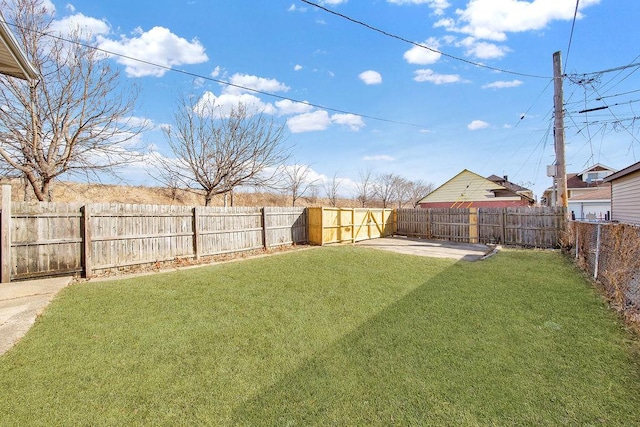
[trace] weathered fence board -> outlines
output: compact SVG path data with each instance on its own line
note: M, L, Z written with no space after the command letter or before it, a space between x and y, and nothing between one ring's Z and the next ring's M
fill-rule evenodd
M9 202L3 185L2 225L2 245L0 249L3 281L66 274L92 274L111 269L164 262L184 258L196 259L200 257L311 242L316 244L350 242L396 234L463 242L498 243L531 247L557 247L560 232L565 228L565 210L549 208L463 209L398 209L280 208L221 208L120 204L86 204Z
M82 271L82 259L81 255L82 243L80 204L33 203L27 202L13 202L11 209L11 276L25 278L47 275L77 273Z
M397 209L397 234L423 238L475 243L495 243L526 247L553 248L558 247L560 233L565 229L566 223L565 210L561 208L541 208L520 207L516 208L497 208L459 209Z
M6 280L83 273L88 276L111 269L158 263L180 259L239 252L307 242L307 216L304 208L222 208L121 204L98 204L34 203L14 202L3 208L3 212L10 212L11 216L6 221L9 232L2 234L10 237L10 245L2 248L2 259L10 273Z

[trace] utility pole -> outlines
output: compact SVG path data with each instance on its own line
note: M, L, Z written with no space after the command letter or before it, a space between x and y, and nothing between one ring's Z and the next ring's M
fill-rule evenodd
M554 139L556 159L554 179L556 184L558 198L560 203L556 199L556 206L560 206L566 208L568 207L567 180L566 175L565 152L565 143L563 97L563 85L561 61L561 52L558 51L553 54L554 88L554 113L555 117L554 126Z

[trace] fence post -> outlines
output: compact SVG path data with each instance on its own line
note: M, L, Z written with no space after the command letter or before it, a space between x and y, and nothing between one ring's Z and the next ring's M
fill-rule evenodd
M357 233L355 223L355 208L351 208L351 214L352 234L352 243L356 243L356 235Z
M262 236L264 249L268 251L269 247L267 239L267 223L265 207L261 207Z
M478 243L478 208L469 208L469 243Z
M82 261L84 268L84 272L85 278L92 278L92 253L91 230L91 210L90 205L85 205L81 207L82 216L81 221L82 254Z
M200 234L199 230L200 216L200 211L198 207L193 207L193 218L192 222L193 234L193 246L194 256L196 260L200 260L199 245L199 240Z
M578 245L579 243L578 228L575 222L570 223L572 224L575 235L575 244L576 252L575 259L577 260L579 257L579 247Z
M8 283L11 279L11 186L8 184L2 184L1 188L0 227L0 253L1 277L0 281L3 283Z
M597 224L597 232L596 249L595 258L594 273L594 277L593 275L594 280L597 280L598 272L599 256L600 252L601 234L601 224Z
M500 243L504 245L506 242L505 243L506 236L507 216L507 212L506 208L502 208L501 211L500 217L501 225L500 230L501 234Z

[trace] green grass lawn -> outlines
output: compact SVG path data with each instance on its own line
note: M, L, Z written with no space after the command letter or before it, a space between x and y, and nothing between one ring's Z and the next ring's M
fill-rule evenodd
M348 246L320 248L214 266L116 281L72 285L56 298L26 337L0 360L0 425L443 425L575 425L640 426L640 358L637 344L572 265L557 252L506 250L485 261L472 263L416 257Z

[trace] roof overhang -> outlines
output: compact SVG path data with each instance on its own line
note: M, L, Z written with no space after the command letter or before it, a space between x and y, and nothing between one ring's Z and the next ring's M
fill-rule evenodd
M617 179L625 176L640 170L640 162L638 162L634 164L611 175L610 175L604 179L604 182L611 182Z
M28 59L26 55L18 43L15 37L9 28L1 13L0 14L0 73L22 79L30 81L38 78L38 72Z

